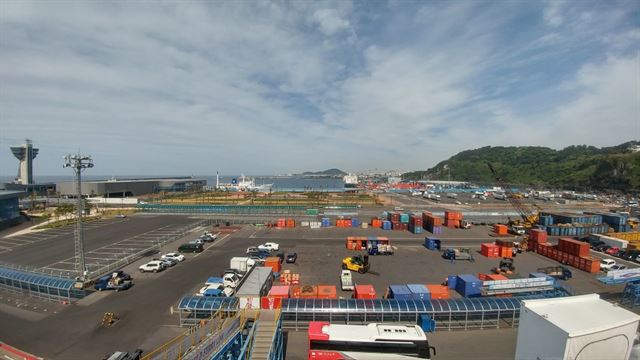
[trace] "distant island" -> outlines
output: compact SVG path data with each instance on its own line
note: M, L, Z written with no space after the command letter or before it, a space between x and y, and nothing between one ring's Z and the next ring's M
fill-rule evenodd
M302 174L298 174L295 176L306 177L333 177L340 178L348 174L336 168L332 168L327 170L315 172L303 172Z

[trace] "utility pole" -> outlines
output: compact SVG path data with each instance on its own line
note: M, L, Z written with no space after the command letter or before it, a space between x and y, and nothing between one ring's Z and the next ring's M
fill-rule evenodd
M81 189L81 172L85 169L94 167L92 158L89 156L73 155L69 154L64 157L65 162L63 168L70 167L74 170L76 177L77 214L77 220L75 242L75 269L79 279L83 282L87 280L88 271L86 267L84 255L83 232L83 224L82 219L83 205Z

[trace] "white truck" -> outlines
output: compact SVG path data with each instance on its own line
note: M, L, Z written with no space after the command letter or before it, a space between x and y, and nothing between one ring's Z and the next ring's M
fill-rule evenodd
M237 270L245 274L248 270L253 264L249 265L249 258L247 257L234 257L230 259L230 264L229 268Z
M240 283L241 282L241 278L237 275L232 273L225 273L223 279L223 285L226 287L236 288Z
M341 287L343 291L352 291L354 290L354 286L351 271L347 270L342 270L340 278L341 278Z

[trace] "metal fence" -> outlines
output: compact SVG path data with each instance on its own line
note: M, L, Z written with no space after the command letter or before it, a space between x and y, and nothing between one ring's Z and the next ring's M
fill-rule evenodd
M54 270L45 267L41 268L30 266L6 263L0 263L0 264L0 269L6 269L11 271L0 271L0 288L13 292L55 301L65 300L71 302L79 299L87 295L86 291L81 289L77 289L73 287L61 290L57 287L43 286L44 278L53 278L67 281L74 285L78 275L74 270ZM123 267L149 254L160 250L162 246L166 244L182 237L196 228L210 224L210 220L202 220L180 228L176 232L158 238L156 242L152 246L124 256L106 265L89 272L88 279L96 279L103 275L110 273ZM10 276L14 272L22 273L25 275L20 277Z
M294 214L303 215L308 207L303 205L188 205L166 204L139 204L138 209L144 212L167 213L176 213L199 214L205 213L214 214L246 215L265 214L278 214L285 215Z
M187 234L191 232L196 228L208 225L210 221L206 220L202 220L181 228L170 234L158 238L154 245L124 257L95 270L91 271L88 278L96 279L103 275L110 273L115 270L119 269L141 258L146 256L150 253L161 250L162 246L183 237Z

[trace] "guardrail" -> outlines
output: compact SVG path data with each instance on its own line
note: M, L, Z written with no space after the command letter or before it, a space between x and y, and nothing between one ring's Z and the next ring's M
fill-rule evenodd
M94 279L118 269L146 256L151 252L158 251L166 244L183 237L194 229L208 224L208 220L203 220L189 225L179 229L177 232L158 238L158 241L152 246L139 251L133 254L128 255L125 257L102 267L96 270L91 271L88 276L90 279Z
M40 268L32 266L22 265L4 262L0 262L0 266L3 267L26 272L37 274L64 278L73 279L77 276L76 272L71 270L67 271L63 270L57 270L46 268Z

